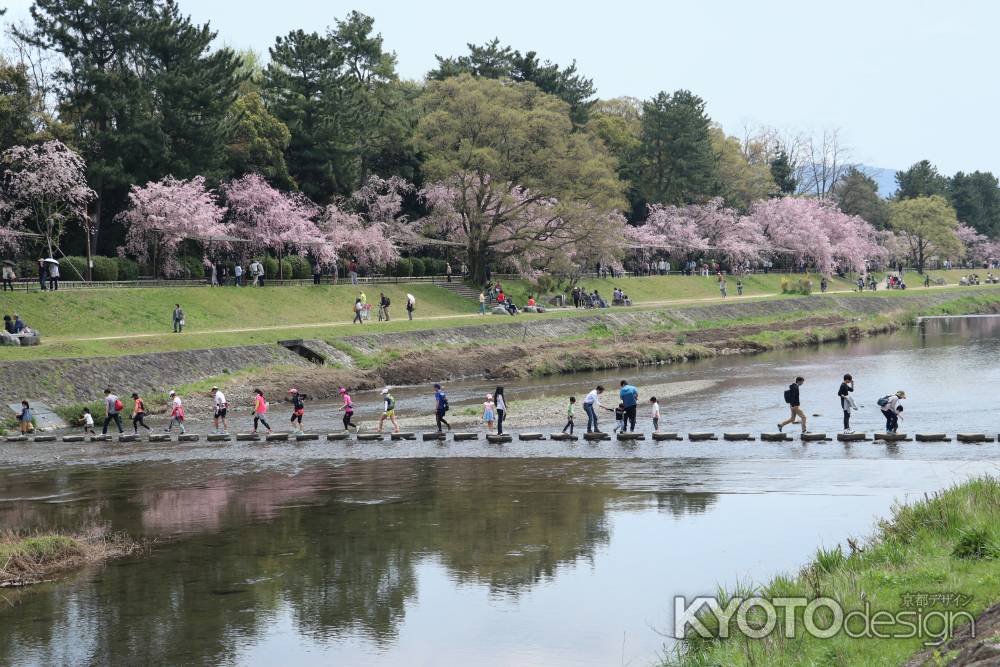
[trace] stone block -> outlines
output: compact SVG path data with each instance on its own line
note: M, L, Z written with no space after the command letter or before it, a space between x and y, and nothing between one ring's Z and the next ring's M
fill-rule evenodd
M81 435L67 435L62 437L62 442L82 442L85 440L85 436Z
M158 434L150 434L147 439L151 442L170 442L172 438L171 434L163 433ZM184 433L180 435L185 435Z
M772 442L787 442L792 440L790 434L782 432L766 432L760 434L761 441Z
M446 433L437 431L433 431L431 432L425 432L421 435L424 441L440 440L446 440Z
M38 435L33 438L33 441L37 443L52 442L57 440L57 436L53 435Z
M837 441L842 442L863 442L870 441L866 433L838 433L836 436Z
M599 432L592 432L590 433L585 433L583 437L588 441L598 441L609 440L610 438L609 433Z
M320 439L318 434L298 434L294 437L296 441L311 441Z
M289 433L272 433L265 436L265 440L269 442L274 441L289 441Z
M135 442L139 440L139 436L133 434L131 435L121 435L117 438L119 442Z
M111 435L102 434L100 435L94 435L90 437L90 442L107 442L113 440Z
M943 433L918 433L914 436L917 442L951 442L952 439Z
M727 432L723 434L723 440L728 441L754 441L755 439L750 433L736 432Z
M236 438L237 441L250 442L258 441L262 438L259 434L253 433L237 433Z
M487 434L486 438L489 443L496 444L510 443L513 439L510 434Z
M651 435L654 441L678 441L682 440L679 434L675 432L655 432Z
M474 441L479 439L479 434L475 432L455 432L453 435L453 439L456 441ZM424 433L424 440L428 440L427 433Z
M618 432L617 437L618 441L628 442L637 441L641 441L645 440L645 436L643 433L633 432Z
M913 440L904 433L874 433L873 437L875 441L894 442L908 442Z
M688 439L693 442L700 441L706 441L717 440L715 433L709 432L692 432L688 434Z
M358 441L381 441L384 439L383 434L379 433L358 433L356 437Z
M807 442L825 442L830 440L826 433L818 432L805 432L807 433L802 433L800 437L802 441Z
M29 438L24 435L12 435L10 436L6 436L5 439L6 442L27 442Z
M231 440L231 436L228 434L208 434L205 439L210 442L227 442Z
M200 435L194 434L184 433L186 434L181 434L177 437L178 442L196 442L200 440Z
M557 441L577 441L578 437L575 435L571 435L567 433L554 433L549 435L550 440Z
M347 431L342 431L338 432L328 433L326 437L328 441L338 441L347 440L349 435Z
M519 441L535 441L544 439L544 434L539 432L527 432L519 434Z
M956 437L959 442L967 443L994 442L993 438L983 433L958 433Z

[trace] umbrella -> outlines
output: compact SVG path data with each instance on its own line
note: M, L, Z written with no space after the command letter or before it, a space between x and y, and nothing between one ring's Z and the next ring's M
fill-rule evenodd
M2 264L12 266L16 266L16 263L12 260L7 259L9 260L4 260L3 259Z
M45 263L49 263L58 265L59 261L53 258L49 257L50 258L46 258L42 261Z
M412 294L408 293L407 292L407 297L408 301L414 304L415 304L415 298Z

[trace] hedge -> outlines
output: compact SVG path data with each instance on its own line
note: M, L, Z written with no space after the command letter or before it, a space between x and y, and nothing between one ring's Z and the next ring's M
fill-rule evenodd
M414 277L420 277L425 275L425 264L423 259L419 258L411 258L410 260L412 268L411 275Z

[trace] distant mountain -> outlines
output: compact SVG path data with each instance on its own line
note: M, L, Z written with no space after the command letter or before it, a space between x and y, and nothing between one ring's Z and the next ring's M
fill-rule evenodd
M897 189L895 178L897 170L860 164L856 167L870 177L878 184L878 194L883 198L889 198L894 195Z

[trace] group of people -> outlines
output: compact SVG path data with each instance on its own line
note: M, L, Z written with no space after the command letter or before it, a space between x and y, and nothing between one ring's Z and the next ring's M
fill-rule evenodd
M784 392L783 397L790 410L790 417L776 425L780 433L786 425L801 424L802 433L808 433L807 422L807 416L801 406L800 387L805 383L805 378L799 375ZM896 433L904 410L900 402L907 398L905 391L899 390L879 398L876 403L886 421L885 433ZM845 374L837 392L837 397L843 416L843 433L847 434L854 433L851 429L851 417L853 412L859 409L852 395L855 390L854 380L852 374Z
M365 321L370 320L371 304L368 303L368 299L366 293L362 290L355 299L353 310L354 318L352 323L363 324ZM380 292L379 299L377 305L377 317L379 322L390 320L389 311L391 304L391 300L384 292ZM413 314L415 310L416 300L412 294L406 294L406 309L409 320L413 320Z
M596 289L589 293L584 289L576 286L572 291L571 296L575 308L608 308L609 306L606 300L601 297Z
M3 317L4 331L9 334L19 334L29 329L18 313L14 313L13 315L5 314Z

